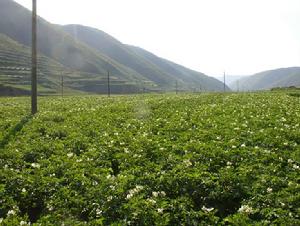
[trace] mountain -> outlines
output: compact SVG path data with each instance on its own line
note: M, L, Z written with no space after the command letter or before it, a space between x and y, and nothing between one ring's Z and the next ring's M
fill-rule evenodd
M239 80L238 79L239 83L240 90L268 90L272 88L279 87L286 87L293 86L300 87L300 67L290 67L288 68L283 68L272 70L262 72L255 74L251 76L248 76ZM234 83L229 86L233 89L236 89L236 84L235 85Z
M95 74L73 70L50 58L40 53L38 56L38 83L39 85L38 90L40 95L55 94L61 91L62 82L61 84L62 75L64 78L64 93L80 93L80 91L88 91L93 92L101 90L106 93L106 77L102 78ZM19 94L27 94L31 87L31 49L27 46L21 44L13 40L4 34L0 34L0 95ZM122 81L112 75L111 82L113 91L117 93L122 91L125 88L133 92L138 90Z
M226 75L228 74L224 75L227 77L225 77L226 81L225 80L226 84L230 85L231 84L236 84L238 80L246 76L234 75ZM222 76L217 77L215 78L222 82L224 81L224 77Z
M190 86L190 88L195 89L197 89L219 91L224 89L223 83L212 77L207 76L204 74L187 68L162 58L158 57L155 55L141 48L133 46L127 45L131 50L141 57L143 57L153 64L170 74L172 74L178 81L183 82L187 82ZM229 91L229 87L225 87L228 89Z
M61 92L62 86L62 75L64 80L64 93L68 94L68 93L93 92L100 92L105 93L107 90L107 83L106 77L103 78L96 74L73 70L50 58L40 53L38 56L38 83L39 85L38 90L40 95L55 94ZM19 95L28 94L31 88L31 50L30 48L15 41L3 34L0 34L0 95ZM139 91L136 87L121 80L114 76L111 76L111 89L114 93L135 92Z
M171 75L167 74L163 71L148 62L144 59L138 56L119 41L104 32L97 29L80 25L67 25L62 28L68 33L75 39L102 53L120 63L128 67L133 69L140 74L145 75L146 78L150 80L163 85L168 84L168 81L176 79Z
M94 50L75 40L61 29L60 26L54 25L39 17L38 20L38 51L49 57L54 59L75 70L104 75L109 70L117 76L129 79L132 75L138 78L142 76L128 68ZM0 33L5 34L11 38L22 44L29 46L31 45L31 12L12 0L0 0Z
M148 90L173 89L176 81L183 90L189 90L197 87L201 85L205 90L222 90L222 83L213 78L160 58L144 50L123 44L111 36L97 29L78 25L73 25L63 26L52 24L38 16L38 51L41 57L61 68L54 73L44 73L44 78L55 83L58 86L62 74L69 78L69 82L65 85L72 90L78 90L90 92L106 92L106 83L107 71L111 72L113 91L120 92L135 92L139 90L141 85ZM11 0L0 0L0 34L2 34L2 40L9 39L11 44L13 40L16 45L23 46L27 52L27 64L22 66L30 67L30 57L29 53L31 44L31 12L17 3ZM0 70L0 74L6 74L5 70ZM53 84L52 85L52 90L57 90ZM15 77L15 85L18 81ZM47 84L43 82L42 86Z
M202 73L196 72L156 56L149 52L140 48L128 45L125 45L111 36L100 30L93 28L80 25L67 25L62 28L77 40L84 43L90 47L106 55L120 63L130 68L143 75L148 79L163 86L173 86L177 80L183 88L196 88L197 84L212 90L220 90L223 86L213 78L207 76Z
M30 63L31 61L31 50L27 47L18 43L5 35L0 34L0 85L2 84L1 94L7 90L16 91L16 93L22 94L21 90L25 91L30 89L31 81L30 83L31 73ZM38 71L39 75L38 80L39 87L43 94L48 93L56 93L59 86L57 83L63 70L64 74L69 70L59 63L43 55L39 54L38 59ZM7 86L11 89L5 88Z

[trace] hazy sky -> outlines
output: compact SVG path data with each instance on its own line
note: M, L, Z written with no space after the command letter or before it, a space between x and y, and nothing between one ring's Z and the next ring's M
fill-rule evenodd
M274 68L294 66L300 66L300 0L38 0L38 14L53 23L62 24L81 24L94 27L106 32L123 42L141 47L158 55L188 67L213 76L220 76L225 70L227 74L236 75L246 75ZM17 1L30 9L32 0L17 0Z

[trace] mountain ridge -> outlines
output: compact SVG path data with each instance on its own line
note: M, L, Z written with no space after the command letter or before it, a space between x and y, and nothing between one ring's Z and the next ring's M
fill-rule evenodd
M282 87L286 87L293 86L300 87L300 67L295 66L295 67L278 68L257 73L253 75L247 76L238 80L240 88L240 90L268 90L273 88ZM236 84L229 84L230 88L234 90L236 89Z
M87 81L99 76L99 81L105 79L109 70L116 80L125 81L121 84L127 83L137 87L142 83L146 84L144 88L149 90L154 89L161 89L170 90L174 89L174 84L176 80L183 90L190 90L196 86L202 86L207 90L222 91L223 84L219 81L202 73L191 70L185 67L159 57L155 56L155 61L146 57L145 53L151 53L147 51L138 53L131 47L122 43L118 40L106 33L96 28L93 28L82 25L58 25L47 22L44 18L38 17L38 50L40 54L61 64L70 70L82 75L85 74L86 78L81 80L85 91L95 91L95 86L89 90ZM15 41L30 48L31 42L31 12L19 4L11 0L0 0L0 15L2 19L0 21L0 32ZM75 27L81 31L75 33L71 30Z

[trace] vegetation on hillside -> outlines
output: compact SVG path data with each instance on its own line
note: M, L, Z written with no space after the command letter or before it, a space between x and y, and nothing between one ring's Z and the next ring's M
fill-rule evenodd
M107 93L107 74L102 75L77 71L64 66L58 62L42 54L39 54L38 59L38 91L40 95L56 95L61 93L62 82L61 81L63 75L64 79L64 94L78 94L82 92L101 93ZM26 95L31 88L31 50L26 46L22 45L6 36L7 35L0 34L0 84L2 88L0 90L0 95L5 96ZM113 93L130 93L140 92L141 87L139 83L135 84L127 80L122 80L111 74L110 81L111 89Z
M174 90L176 81L183 90L192 90L201 86L206 90L222 90L222 83L201 73L189 70L182 67L180 69L169 64L169 67L173 67L173 72L171 73L162 67L152 63L144 57L137 54L125 45L103 32L96 29L77 25L67 26L63 26L52 24L41 18L38 18L38 49L41 54L71 70L81 75L80 82L76 82L75 86L70 85L69 89L92 92L104 93L107 87L98 78L106 77L108 70L113 77L112 91L116 93L132 93L137 92L141 89L156 91L159 90ZM2 0L0 3L0 32L19 43L29 47L31 44L31 12L15 2L10 0ZM49 80L57 80L55 77L51 78L52 74L48 74ZM162 58L160 64L166 64ZM73 33L76 28L76 35ZM20 84L23 81L19 80Z
M239 79L238 84L239 82L239 89L242 90L269 90L275 88L281 87L281 88L293 86L298 87L300 87L300 67L292 67L288 68L283 68L267 71L261 72L254 75ZM230 85L230 86L233 90L237 90L237 81Z

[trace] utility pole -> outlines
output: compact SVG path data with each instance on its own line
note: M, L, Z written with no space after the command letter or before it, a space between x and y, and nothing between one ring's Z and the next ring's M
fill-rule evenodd
M224 94L226 91L226 84L225 75L225 71L224 73Z
M110 88L110 74L108 70L107 77L107 85L108 85L107 89L108 93L108 97L110 97L110 91L111 93Z
M36 0L32 0L32 69L31 88L31 112L33 115L37 113L37 19L36 4Z
M62 72L61 79L61 93L63 99L64 93L64 77Z
M237 80L237 92L239 92L239 80Z
M178 81L176 79L176 94L178 94Z
M147 86L146 81L144 81L143 84L143 92L145 95L146 91L146 84Z

